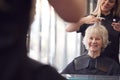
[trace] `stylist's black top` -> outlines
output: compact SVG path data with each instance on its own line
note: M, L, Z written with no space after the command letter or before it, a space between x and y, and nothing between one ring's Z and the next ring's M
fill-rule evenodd
M26 35L27 35L30 23L30 12L32 0L0 0L0 80L65 80L55 69L48 65L45 65L35 61L29 58L28 58L27 54L26 41Z
M111 25L113 21L113 19L116 19L116 21L120 21L120 18L118 17L113 17L112 14L110 14L106 16L104 15L102 15L100 16L106 19L101 21L102 25L104 25L108 31L109 37L109 39L110 43L104 51L102 55L109 57L113 59L119 63L119 47L120 49L119 44L120 32L114 30L112 26ZM88 26L91 26L87 24L83 24L77 32L81 32L84 37L85 31L86 30ZM86 49L84 48L83 47L84 50L83 51Z
M62 74L75 74L90 75L118 75L116 76L120 75L120 67L118 63L113 60L112 59L101 56L98 57L94 59L89 56L90 55L85 54L85 55L80 56L76 58L70 63L68 65L62 72Z

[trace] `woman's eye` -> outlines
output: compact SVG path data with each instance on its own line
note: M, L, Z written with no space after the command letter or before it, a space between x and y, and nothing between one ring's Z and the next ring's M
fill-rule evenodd
M110 3L114 3L116 1L114 0L109 0Z
M94 38L91 37L88 39L92 40Z

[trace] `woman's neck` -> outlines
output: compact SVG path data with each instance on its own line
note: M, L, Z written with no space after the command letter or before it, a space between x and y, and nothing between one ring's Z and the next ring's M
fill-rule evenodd
M92 58L98 58L96 57L100 56L100 52L88 51L88 55Z
M110 11L103 11L102 14L105 15L105 16L110 14Z

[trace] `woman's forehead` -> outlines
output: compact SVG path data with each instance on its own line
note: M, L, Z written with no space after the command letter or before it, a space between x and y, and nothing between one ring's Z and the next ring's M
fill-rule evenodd
M97 32L92 32L86 35L93 36L100 36L102 35Z
M93 31L95 32L88 32L86 35L86 36L91 37L102 37L102 34L99 32Z

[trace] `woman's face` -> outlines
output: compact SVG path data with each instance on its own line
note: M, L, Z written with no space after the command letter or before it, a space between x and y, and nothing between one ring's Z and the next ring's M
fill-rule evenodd
M88 49L91 53L91 51L94 52L101 52L101 49L103 45L103 40L101 36L97 33L98 34L94 33L92 35L91 33L89 37L88 38Z
M111 11L111 10L114 6L116 2L116 0L100 0L102 1L101 4L101 9L102 13L107 13Z

